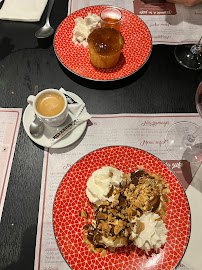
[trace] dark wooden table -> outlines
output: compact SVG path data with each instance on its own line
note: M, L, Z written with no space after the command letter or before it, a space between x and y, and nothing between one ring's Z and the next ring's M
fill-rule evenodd
M30 23L0 21L0 107L26 108L27 104L26 100L29 95L34 93L34 86L38 85L40 90L47 88L62 88L77 93L85 102L90 114L123 113L190 113L196 112L194 100L196 88L202 79L202 71L193 71L180 66L174 58L174 46L157 45L153 46L151 57L145 66L135 74L119 81L111 82L95 82L83 79L65 70L58 61L54 53L52 42L53 37L40 43L33 34L45 21L46 9L40 22ZM35 245L42 169L43 153L43 148L33 143L26 134L21 123L5 201L3 214L0 226L0 269L29 270L34 268ZM66 16L67 12L67 0L56 0L51 16L51 23L55 29Z

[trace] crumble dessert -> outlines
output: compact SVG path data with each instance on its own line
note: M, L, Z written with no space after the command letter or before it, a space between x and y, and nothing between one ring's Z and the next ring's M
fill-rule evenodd
M168 195L169 191L169 186L165 179L160 175L152 174L145 171L140 167L138 171L133 172L130 174L125 174L117 169L113 166L106 166L94 172L87 182L87 188L86 193L93 207L93 215L92 222L88 224L88 214L83 209L80 216L84 217L87 224L83 226L84 233L83 238L85 243L89 248L91 253L100 253L102 257L106 255L107 250L114 251L116 247L128 246L132 244L144 250L147 255L153 248L156 252L166 241L166 237L167 230L165 226L167 204L169 201Z

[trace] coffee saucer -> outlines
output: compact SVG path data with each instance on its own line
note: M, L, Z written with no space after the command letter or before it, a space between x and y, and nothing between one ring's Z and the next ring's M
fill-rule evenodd
M73 114L69 113L69 114L64 124L58 127L50 127L45 124L44 125L44 130L43 134L39 137L36 138L31 135L29 129L31 124L35 117L35 114L33 110L31 105L28 105L25 110L23 116L23 125L26 132L30 139L40 146L47 147L50 138L60 131L60 130L73 120ZM79 125L79 126L62 138L50 148L62 148L70 145L77 141L82 135L84 132L86 128L87 124L87 122L85 122ZM65 91L69 96L79 103L83 102L81 98L75 94L71 92L67 91ZM82 110L81 115L85 113L86 112L86 108L84 107L83 112Z

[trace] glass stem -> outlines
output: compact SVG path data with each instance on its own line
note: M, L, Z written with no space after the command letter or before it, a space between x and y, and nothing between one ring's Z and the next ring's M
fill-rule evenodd
M186 138L185 145L188 146L192 145L195 141L196 137L199 136L199 135L202 131L202 126L200 127L192 134L187 135Z
M193 55L195 56L196 55L200 55L202 52L202 44L201 43L202 37L201 37L198 42L198 43L193 45L190 50Z

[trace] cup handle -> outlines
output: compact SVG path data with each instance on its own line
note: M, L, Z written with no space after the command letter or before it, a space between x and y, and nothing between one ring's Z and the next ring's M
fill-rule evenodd
M60 88L59 91L64 94L67 92L62 88Z
M34 95L30 95L27 99L27 101L32 107L33 105L33 104L35 97Z

